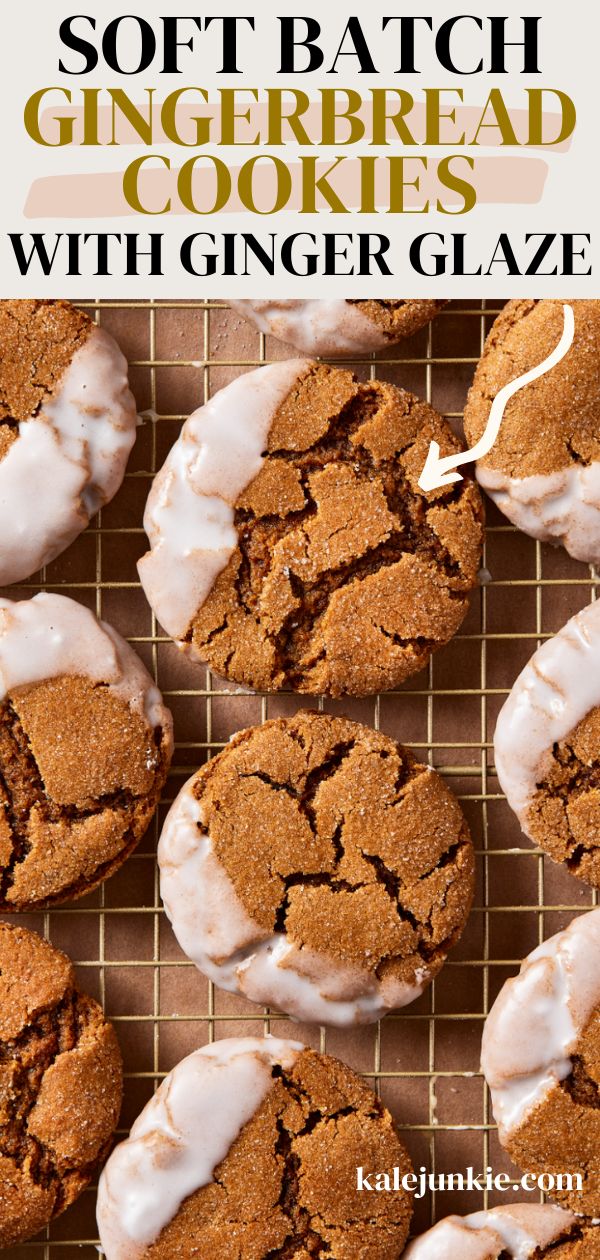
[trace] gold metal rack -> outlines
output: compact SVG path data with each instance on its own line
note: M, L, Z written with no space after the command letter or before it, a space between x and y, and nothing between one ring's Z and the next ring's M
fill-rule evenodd
M595 901L591 892L528 845L502 797L494 774L492 740L496 713L513 680L539 642L595 596L599 575L562 554L516 533L488 503L488 534L480 589L459 635L419 676L397 692L358 702L319 702L319 706L373 724L416 749L447 776L469 817L478 856L478 884L474 909L465 936L434 985L416 1004L374 1026L348 1032L294 1026L294 1035L343 1058L371 1080L393 1112L416 1165L435 1172L458 1172L465 1168L511 1170L498 1145L479 1064L480 1028L495 994L526 952ZM92 301L82 304L117 337L130 360L132 383L143 420L122 491L67 553L19 591L29 595L41 588L67 592L116 625L145 659L174 714L177 745L174 766L159 818L136 854L97 894L24 920L74 957L82 985L102 1001L119 1034L125 1060L126 1096L120 1132L124 1134L160 1078L186 1053L212 1039L263 1031L289 1034L289 1020L213 989L181 955L161 909L155 854L158 829L166 807L186 777L241 727L303 706L297 696L256 694L229 688L207 670L188 664L158 629L137 581L135 561L146 549L141 517L151 478L161 465L187 414L239 372L286 354L284 346L263 337L220 302ZM451 303L431 326L376 362L366 359L351 365L358 373L389 379L428 399L458 427L476 361L499 303ZM11 1260L93 1260L98 1255L92 1189L39 1240L10 1250ZM447 1213L478 1210L488 1195L456 1191L430 1194L416 1206L415 1233Z

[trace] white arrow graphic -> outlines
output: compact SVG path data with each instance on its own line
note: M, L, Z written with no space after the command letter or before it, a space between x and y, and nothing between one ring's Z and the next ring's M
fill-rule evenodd
M426 493L439 487L461 480L463 476L456 470L459 465L479 460L489 453L497 438L507 404L516 393L557 366L568 352L574 340L575 323L573 307L563 304L564 326L560 341L555 349L543 363L504 386L496 396L493 402L485 431L476 445L467 451L441 458L439 443L431 442L423 470L417 485Z

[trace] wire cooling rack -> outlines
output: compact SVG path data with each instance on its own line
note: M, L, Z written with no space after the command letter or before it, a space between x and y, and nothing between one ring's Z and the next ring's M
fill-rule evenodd
M150 484L188 413L240 372L290 352L259 333L220 302L89 302L81 304L118 339L130 361L132 385L143 421L122 490L67 553L19 591L28 596L40 588L66 592L115 624L145 659L174 714L177 745L173 769L159 816L136 854L99 892L43 915L24 916L24 921L72 955L83 987L101 1001L117 1029L125 1061L125 1103L119 1132L123 1136L163 1075L184 1055L215 1038L267 1031L295 1036L341 1057L371 1080L393 1113L416 1167L439 1173L512 1169L498 1145L479 1062L482 1022L499 988L529 950L595 901L590 891L527 844L499 791L493 765L492 735L497 711L515 677L538 644L594 597L599 575L563 554L520 535L488 504L488 530L481 585L459 635L399 691L358 702L319 701L319 707L365 721L408 744L446 776L468 815L477 852L478 880L474 909L465 935L436 982L417 1003L377 1025L354 1032L290 1026L290 1020L213 989L181 955L161 908L155 855L158 830L166 809L186 777L242 726L292 712L308 702L290 694L272 696L231 689L209 672L184 660L157 626L138 583L135 562L146 548L141 516ZM449 305L433 324L376 362L366 359L350 365L363 377L376 374L425 396L459 428L467 389L498 302ZM91 1188L41 1239L10 1250L11 1260L89 1260L96 1256L95 1190ZM488 1195L457 1190L431 1193L416 1205L415 1233L452 1211L472 1211L487 1205Z

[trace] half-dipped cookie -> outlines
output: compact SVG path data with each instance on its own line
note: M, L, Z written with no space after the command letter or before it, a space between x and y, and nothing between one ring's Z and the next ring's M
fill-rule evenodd
M94 514L115 495L122 482L128 458L136 437L137 409L128 384L127 363L113 338L81 311L63 301L4 300L0 302L0 586L21 581L57 557L85 528Z
M584 1220L554 1205L532 1204L512 1205L474 1213L465 1217L453 1216L446 1218L408 1246L404 1260L543 1260L546 1256L554 1260L600 1260L600 1225L596 1222Z
M230 300L230 305L253 322L261 333L274 336L310 356L342 357L382 351L418 331L433 319L445 305L445 301L413 299L370 300L319 299L305 300L293 299Z
M108 1154L120 1113L122 1093L122 1063L116 1035L97 1003L78 989L71 960L36 934L21 927L0 923L0 1248L10 1248L34 1236L80 1196Z
M390 1181L412 1173L409 1157L393 1126L391 1116L363 1079L337 1060L293 1042L268 1038L229 1039L206 1046L177 1065L135 1122L128 1140L115 1149L99 1181L98 1228L105 1260L182 1260L214 1256L222 1260L266 1260L271 1257L328 1255L334 1260L390 1260L401 1255L408 1234L412 1196L401 1187L392 1194L362 1193L357 1187L357 1167L363 1167L365 1174L386 1172Z
M600 301L585 299L571 302L575 318L575 336L572 346L557 366L515 394L508 404L492 451L477 463L477 480L508 519L522 531L542 541L560 543L579 561L600 562L600 348ZM562 301L521 299L508 302L491 330L469 395L464 418L466 435L470 446L474 446L485 430L494 398L505 385L543 363L559 344L565 326Z
M344 1025L373 1021L417 998L436 975L465 926L473 895L474 857L468 828L458 802L435 770L419 764L414 754L389 738L358 723L317 713L306 712L241 732L183 787L165 823L158 849L162 898L180 945L201 971L219 986L307 1021Z
M531 1174L555 1174L556 1182L549 1195L573 1211L595 1219L600 1216L600 909L575 918L569 927L534 950L525 960L518 975L503 986L484 1026L481 1063L490 1090L501 1143L518 1167Z
M29 910L82 895L92 890L122 864L145 832L156 808L172 755L172 721L155 684L132 648L109 626L73 600L57 595L39 594L29 601L0 600L0 910Z
M479 567L483 532L482 504L476 485L468 480L425 493L417 486L432 439L438 442L444 455L460 448L449 426L431 407L395 386L379 381L359 382L351 372L302 360L274 364L239 377L189 418L151 489L144 521L152 549L138 562L142 585L162 625L187 653L232 681L258 689L356 695L391 689L425 665L434 650L454 636L466 614Z
M545 850L555 861L564 863L572 874L594 886L600 886L600 600L577 613L556 635L541 646L518 677L498 717L494 739L495 761L500 784L526 835Z

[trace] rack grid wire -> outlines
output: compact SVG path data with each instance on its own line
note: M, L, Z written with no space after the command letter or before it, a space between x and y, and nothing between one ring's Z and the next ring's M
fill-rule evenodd
M599 576L592 569L515 531L487 502L488 529L481 584L459 635L399 691L359 701L318 701L318 707L369 723L412 747L447 777L468 816L478 856L477 894L467 930L436 982L416 1003L376 1025L352 1031L293 1025L294 1036L339 1056L371 1080L393 1114L417 1169L440 1173L475 1171L515 1172L498 1144L479 1063L482 1024L497 991L528 951L596 901L596 895L528 845L501 794L494 773L492 738L496 714L516 675L539 643L595 597ZM31 582L5 592L13 598L43 589L64 591L116 625L146 661L175 716L176 754L158 817L137 852L102 889L82 900L21 919L72 955L83 987L101 1001L119 1034L125 1065L125 1101L118 1134L122 1137L165 1073L196 1047L222 1037L264 1031L290 1035L289 1019L214 989L181 954L161 908L155 852L160 825L170 802L187 776L242 727L307 706L307 699L289 694L268 695L230 688L209 671L186 661L158 627L138 583L135 563L146 547L141 518L149 487L187 415L237 374L291 353L289 348L262 336L221 302L91 301L80 304L118 339L130 362L131 380L143 422L122 489L73 546ZM370 358L346 364L364 378L376 374L427 398L459 431L464 401L487 332L501 303L450 303L431 326L374 361ZM94 1186L38 1240L11 1249L11 1260L93 1260L97 1255ZM455 1190L429 1193L417 1202L413 1230L419 1232L447 1213L470 1211L523 1196Z

